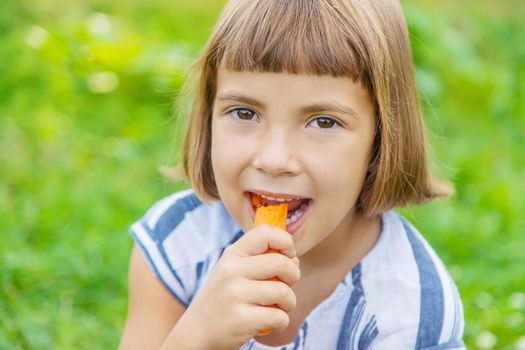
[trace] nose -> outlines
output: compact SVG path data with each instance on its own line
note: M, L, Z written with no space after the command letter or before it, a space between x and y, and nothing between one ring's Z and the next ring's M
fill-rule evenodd
M293 140L284 133L273 133L266 136L260 143L252 164L254 168L264 172L274 177L282 175L291 176L297 175L300 170L300 165L294 151Z

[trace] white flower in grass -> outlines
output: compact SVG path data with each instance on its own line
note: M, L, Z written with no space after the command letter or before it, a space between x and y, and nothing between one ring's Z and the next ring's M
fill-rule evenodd
M516 350L525 350L525 336L523 336L519 338L516 343Z
M492 333L488 331L482 331L478 336L476 340L477 346L481 349L493 349L497 342L497 337Z
M516 292L512 294L511 294L509 298L509 303L512 308L517 309L524 309L525 307L525 293L520 292Z
M522 323L524 319L524 317L522 313L520 312L517 312L513 313L507 317L507 323L510 327L515 328L519 328Z
M87 22L87 27L89 32L94 35L102 36L110 34L112 30L113 25L111 17L105 14L101 13L93 13L88 17Z
M486 292L481 292L476 296L476 300L475 301L478 307L482 309L485 309L491 306L493 302L493 298L492 295Z
M119 78L117 74L108 70L107 72L100 72L94 73L89 76L87 80L87 84L88 88L91 92L101 94L105 93L109 93L113 91L118 87L119 83Z
M31 28L28 32L25 38L25 40L26 44L33 48L38 49L40 48L46 43L49 36L48 32L46 30L39 26L34 25Z

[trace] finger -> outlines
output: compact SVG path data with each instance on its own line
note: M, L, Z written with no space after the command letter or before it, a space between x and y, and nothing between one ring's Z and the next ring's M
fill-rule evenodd
M246 319L247 324L255 325L251 333L256 334L261 331L270 329L276 331L282 331L288 327L289 323L289 317L286 312L279 308L268 307L264 306L253 305L251 306L247 306L245 319Z
M252 281L245 286L248 297L248 302L262 306L276 306L289 314L296 306L296 298L295 294L291 288L282 282L276 281Z
M279 278L283 282L291 286L299 281L301 274L300 269L297 264L298 259L296 258L291 259L285 255L279 254L262 254L254 256L246 257L241 258L241 274L246 278L250 280L266 280L275 277Z
M263 225L249 231L236 242L231 248L235 252L240 256L252 256L262 254L268 251L268 249L274 249L287 256L293 258L296 254L292 235L281 229L267 225Z

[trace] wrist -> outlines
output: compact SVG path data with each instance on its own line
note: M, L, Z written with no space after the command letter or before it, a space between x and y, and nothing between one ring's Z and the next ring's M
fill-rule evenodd
M197 331L196 327L187 327L182 319L180 319L170 333L161 347L160 350L210 350L215 348L205 335L198 331Z

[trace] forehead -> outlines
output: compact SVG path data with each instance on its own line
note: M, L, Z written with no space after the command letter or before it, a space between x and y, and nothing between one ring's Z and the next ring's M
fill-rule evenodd
M299 107L316 103L323 103L327 102L350 106L360 114L369 112L372 104L368 91L362 84L348 77L335 77L328 75L313 75L284 73L241 71L234 71L221 68L217 72L217 83L216 100L239 96L250 97L264 103L278 104L293 107Z

